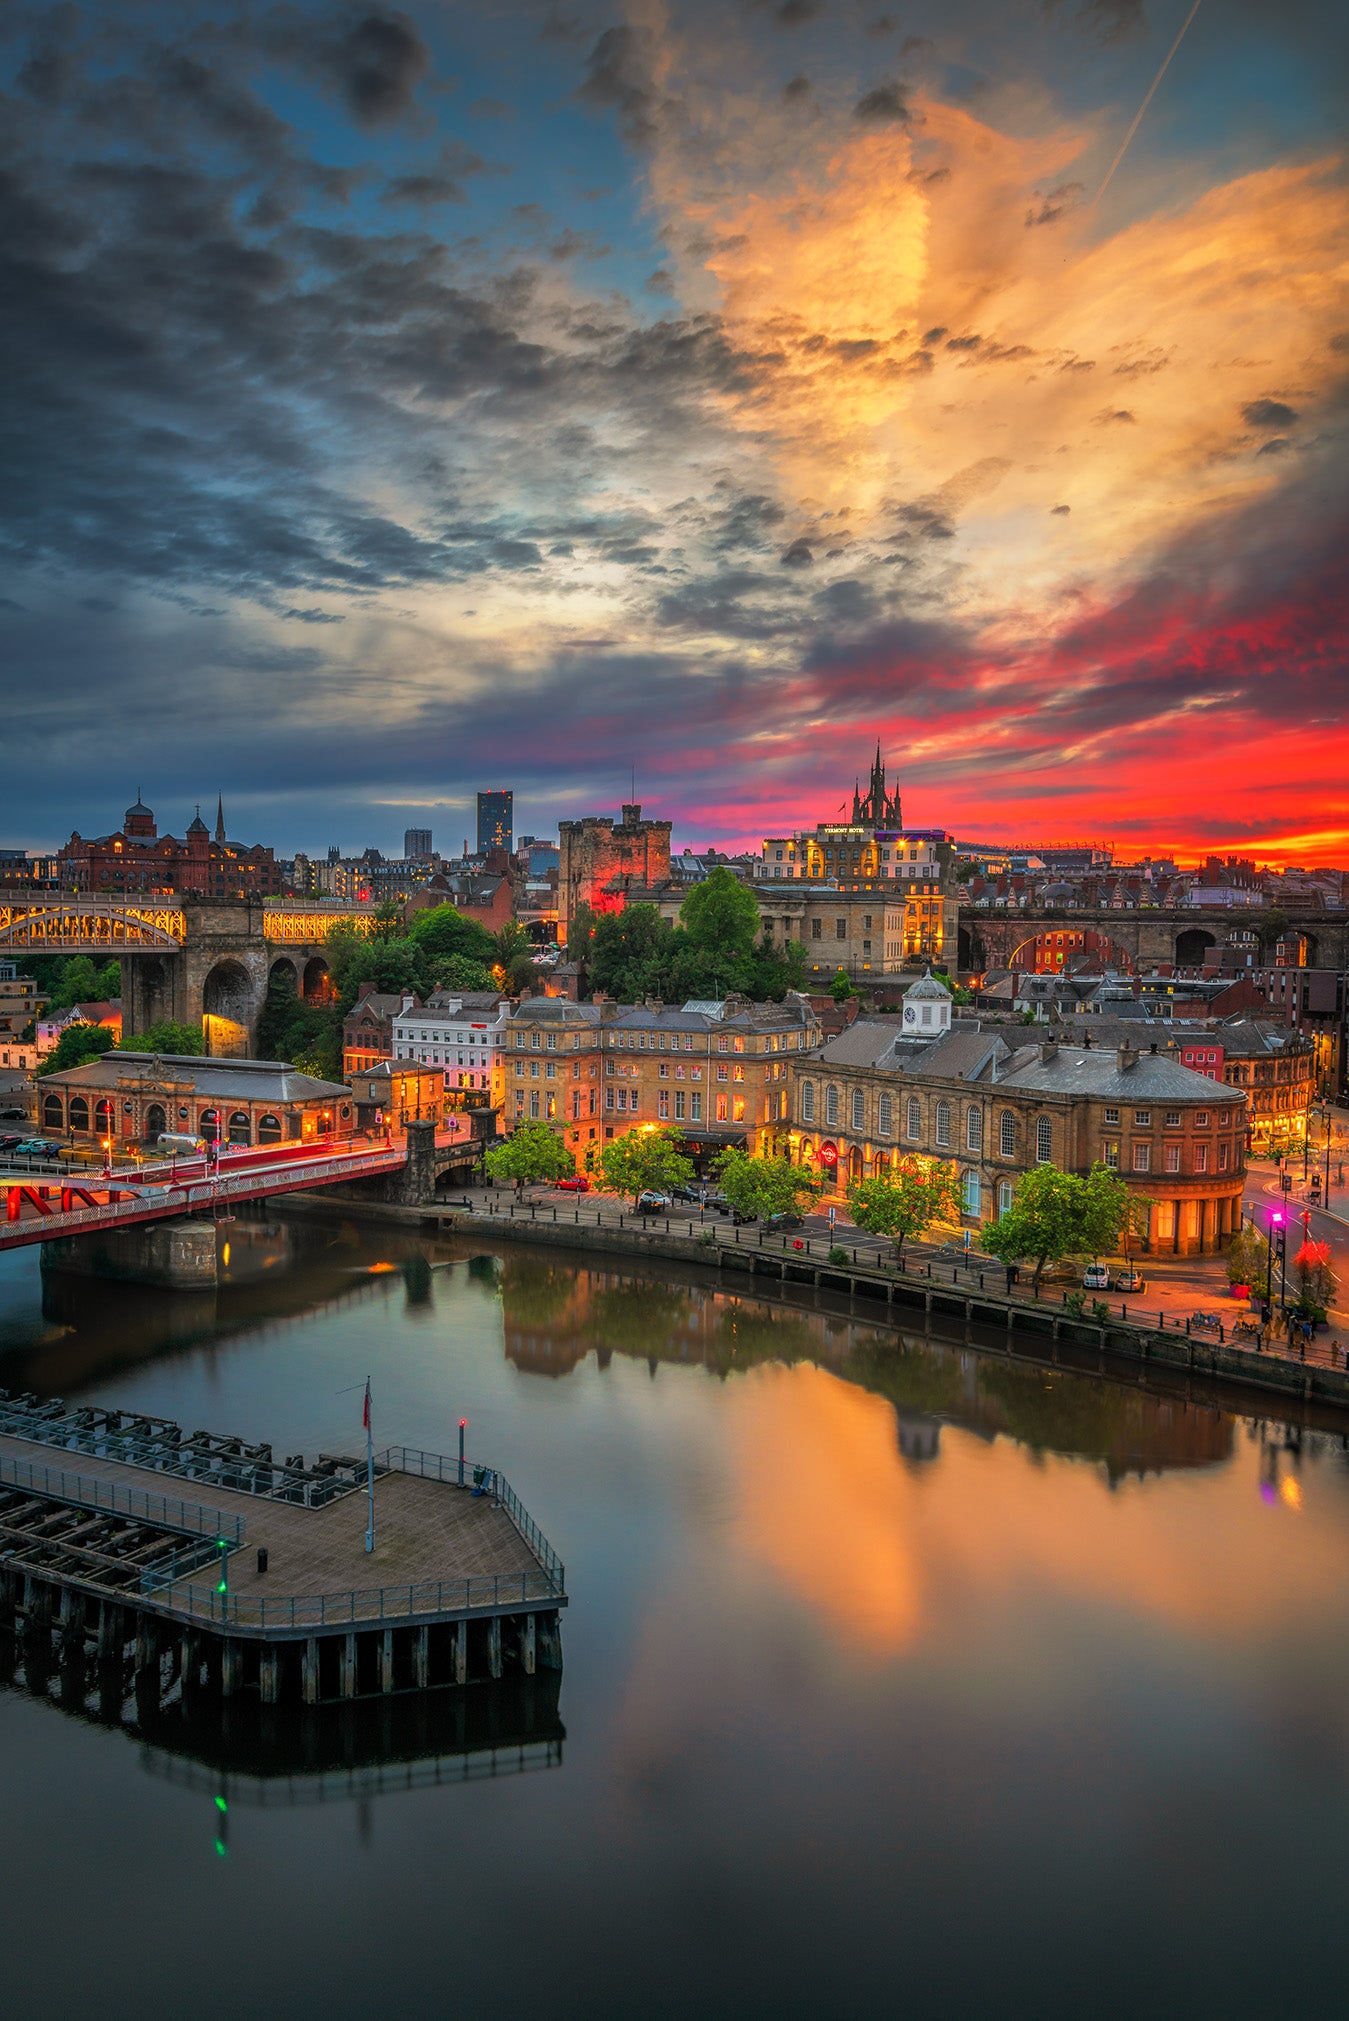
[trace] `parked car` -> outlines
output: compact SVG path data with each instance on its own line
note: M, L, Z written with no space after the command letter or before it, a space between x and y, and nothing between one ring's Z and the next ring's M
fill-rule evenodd
M16 1149L22 1140L18 1134L9 1134L0 1137L0 1152L10 1151Z
M657 1191L647 1190L640 1195L637 1202L637 1211L642 1214L664 1213L674 1204L669 1195Z
M1111 1282L1110 1272L1107 1266L1098 1262L1088 1265L1083 1276L1083 1289L1090 1291L1109 1291Z
M1140 1294L1147 1290L1147 1281L1140 1271L1127 1267L1117 1274L1114 1287L1117 1292Z
M586 1175L576 1175L569 1177L565 1177L552 1182L555 1190L569 1191L579 1193L587 1193L591 1187L591 1180Z
M804 1226L803 1217L797 1213L785 1211L767 1216L765 1222L765 1227L771 1231L778 1232L796 1231Z
M697 1181L689 1184L676 1186L673 1190L672 1197L674 1201L701 1207L708 1202L708 1189Z
M731 1203L725 1194L719 1191L704 1191L700 1204L724 1216L733 1212Z

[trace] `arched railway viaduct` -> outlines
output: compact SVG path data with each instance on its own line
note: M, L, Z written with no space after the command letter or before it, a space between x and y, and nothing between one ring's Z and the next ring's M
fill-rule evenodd
M203 1025L207 1053L214 1056L247 1056L253 1052L270 979L279 970L288 971L299 994L318 1000L328 987L325 935L338 923L368 934L373 925L373 908L289 903L279 900L214 901L179 895L167 899L137 901L77 896L0 903L0 958L40 954L87 954L98 960L118 959L122 969L123 1029L130 1035L161 1019Z
M1086 952L1114 966L1144 971L1163 965L1199 969L1210 949L1220 948L1251 921L1239 910L1193 907L1132 912L1105 909L1000 912L962 906L959 918L959 966L963 972L1005 968L1069 967L1068 957ZM1349 919L1319 912L1289 914L1285 937L1305 940L1307 966L1342 970L1349 966ZM1261 962L1272 965L1272 947Z

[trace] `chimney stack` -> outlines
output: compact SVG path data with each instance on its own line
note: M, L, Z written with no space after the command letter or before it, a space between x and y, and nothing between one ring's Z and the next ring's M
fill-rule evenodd
M1117 1069L1122 1073L1132 1070L1136 1067L1138 1056L1136 1049L1126 1043L1121 1043L1117 1049Z

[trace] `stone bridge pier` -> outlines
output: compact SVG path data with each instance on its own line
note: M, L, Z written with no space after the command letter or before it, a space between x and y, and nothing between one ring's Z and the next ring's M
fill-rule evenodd
M317 921L313 939L274 943L267 935L278 914L260 901L211 902L186 900L183 905L186 929L181 949L128 952L122 956L124 1017L129 1030L141 1031L162 1018L193 1025L202 1022L206 1055L214 1057L247 1057L256 1054L259 1023L272 976L279 969L285 972L299 995L316 996L328 982L323 943L327 920Z

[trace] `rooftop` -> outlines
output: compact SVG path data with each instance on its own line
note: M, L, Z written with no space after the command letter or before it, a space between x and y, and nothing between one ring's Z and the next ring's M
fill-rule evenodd
M202 1089L224 1101L229 1099L292 1103L349 1097L345 1084L327 1082L305 1073L290 1063L248 1059L163 1055L113 1050L84 1065L46 1077L49 1084L77 1088L114 1088L126 1082L153 1079L182 1087Z

